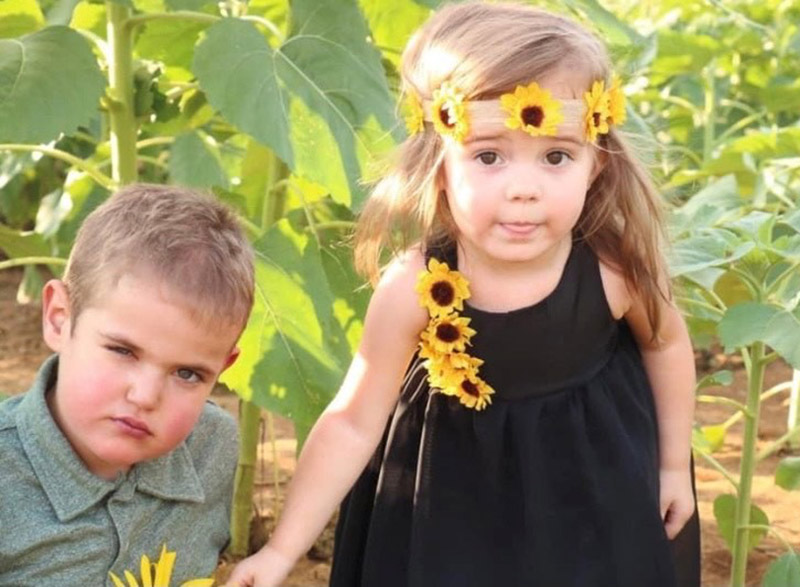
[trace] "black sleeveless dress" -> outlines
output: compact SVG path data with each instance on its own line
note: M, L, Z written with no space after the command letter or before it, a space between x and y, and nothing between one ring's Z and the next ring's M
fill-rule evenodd
M496 390L490 406L479 412L462 406L456 398L430 392L420 358L411 361L398 403L379 448L340 508L330 585L337 587L513 587L687 587L700 585L698 512L670 545L659 512L658 436L654 402L637 346L625 322L613 320L606 301L596 257L586 244L575 242L556 290L536 305L504 313L485 312L466 305L461 315L471 318L470 327L476 330L469 353L484 360L480 376ZM457 262L454 248L429 252L455 269Z

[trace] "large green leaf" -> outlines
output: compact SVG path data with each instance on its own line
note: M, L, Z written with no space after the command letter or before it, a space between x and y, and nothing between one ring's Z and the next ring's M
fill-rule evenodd
M788 552L777 559L769 566L763 580L761 587L788 587L800 585L800 556L795 552Z
M190 68L195 46L201 31L208 27L206 23L191 20L179 21L165 19L148 22L137 38L136 45L136 52L140 57L159 61L165 65L181 67L187 70Z
M393 142L389 130L398 133L392 103L377 51L366 42L368 31L354 2L312 2L305 0L292 3L292 35L275 51L252 23L227 18L209 28L206 37L195 50L193 70L212 105L237 127L271 148L295 172L325 186L337 200L348 205L360 202L364 195L358 181L374 156Z
M800 323L792 313L775 306L754 302L747 302L730 307L718 325L720 339L728 351L746 346L758 341L763 342L771 347L795 368L800 368Z
M50 250L47 244L38 233L30 232L20 232L7 227L0 224L0 249L10 258L16 258L36 256L50 256Z
M709 230L676 242L670 251L670 274L675 277L713 267L723 267L727 264L741 258L754 248L754 243L740 240L727 230Z
M52 26L18 39L0 41L0 142L40 143L52 140L61 132L68 133L89 122L97 113L99 100L105 86L105 80L85 39L75 31L63 26Z
M730 549L732 549L734 543L736 522L735 517L737 502L736 496L729 494L719 495L714 501L713 509L720 533ZM749 523L756 525L769 525L769 521L766 514L762 509L755 505L751 505L750 510L750 518ZM752 529L748 531L747 550L748 552L754 548L766 535L766 529Z
M170 151L169 168L171 182L189 186L202 187L220 186L227 187L227 178L220 164L219 155L214 147L210 146L198 132L191 132L180 135L176 138Z
M242 354L232 368L224 374L222 380L244 398L292 419L299 439L303 439L323 408L338 389L351 356L346 337L334 314L334 297L328 284L316 240L294 231L287 220L281 220L256 243L256 300L248 325L240 341Z

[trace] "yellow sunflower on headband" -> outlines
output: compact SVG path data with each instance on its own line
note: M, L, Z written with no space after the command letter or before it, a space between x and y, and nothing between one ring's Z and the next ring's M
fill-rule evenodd
M433 94L432 115L433 123L437 132L444 136L450 136L459 142L463 142L470 130L470 122L463 93L445 81Z
M608 121L609 125L620 125L624 123L626 119L626 115L625 96L621 88L621 82L618 76L615 75L608 90L608 104L609 114Z
M457 310L463 310L463 300L467 299L470 295L468 283L460 273L450 270L448 264L431 258L428 263L428 270L420 273L415 290L420 296L420 304L428 310L430 316L434 317L443 316Z
M598 134L605 134L609 132L609 128L608 124L610 115L608 101L608 96L604 89L604 83L601 79L594 82L590 91L585 93L584 98L586 106L585 125L585 131L587 142L595 142Z
M403 103L404 117L407 130L410 136L418 133L424 131L424 113L421 99L417 93L413 90L409 89L406 93Z
M553 98L550 91L540 87L535 81L526 86L517 86L513 93L504 94L500 97L501 105L509 115L505 123L507 128L514 130L520 128L533 137L542 136L556 136L557 128L563 121L562 105L560 101Z

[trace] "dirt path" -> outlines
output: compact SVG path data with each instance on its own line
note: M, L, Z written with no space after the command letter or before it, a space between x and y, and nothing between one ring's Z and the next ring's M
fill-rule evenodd
M0 392L9 394L21 392L31 383L39 364L49 353L40 337L40 314L38 306L20 306L14 302L19 273L0 270ZM723 475L700 460L696 469L699 506L703 536L703 587L726 586L729 574L730 554L717 529L713 514L713 500L722 493L732 493L732 488ZM273 523L276 506L273 462L277 463L279 492L283 492L294 469L295 459L291 423L275 418L276 440L274 447L265 437L261 445L255 506L264 518L264 530L257 533L262 541ZM800 549L800 491L788 492L775 486L773 479L777 463L784 454L771 457L759 464L754 482L753 499L767 514L773 525L796 549ZM286 584L291 587L326 586L332 549L332 528L329 527L306 558L297 567ZM763 404L759 436L759 449L783 434L786 428L786 394L781 394ZM749 556L747 585L758 585L769 563L784 552L777 538L768 535ZM736 470L741 443L741 423L730 430L722 450L714 455L730 470ZM697 421L704 425L719 424L731 414L730 408L701 402L697 411ZM730 388L705 390L704 393L721 394L744 401L745 375L743 369L734 367L735 381ZM768 370L765 383L768 387L789 379L792 372L785 364L775 364ZM237 398L231 395L218 395L215 399L236 414ZM229 567L224 561L220 570L223 577Z

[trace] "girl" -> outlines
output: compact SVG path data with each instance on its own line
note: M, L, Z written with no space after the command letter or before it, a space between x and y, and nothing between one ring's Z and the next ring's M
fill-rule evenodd
M401 147L395 169L379 183L363 213L357 237L356 261L370 275L376 275L380 255L398 234L417 243L397 253L380 278L367 313L362 341L341 389L310 433L293 479L283 516L267 547L236 568L233 585L278 585L323 528L346 492L352 487L340 510L331 584L337 586L553 586L620 587L699 585L699 541L690 456L694 382L693 355L684 322L671 300L662 256L657 194L617 129L625 115L622 93L611 75L605 49L595 37L567 19L521 5L466 3L442 8L413 38L404 53L402 72L411 135Z

